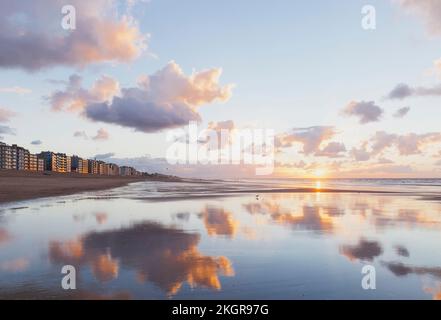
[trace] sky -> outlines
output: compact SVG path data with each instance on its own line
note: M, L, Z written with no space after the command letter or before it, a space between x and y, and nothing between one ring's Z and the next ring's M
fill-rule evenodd
M0 141L23 146L34 152L49 150L132 165L142 170L198 177L255 177L254 165L172 165L165 159L172 142L166 138L171 130L185 129L190 121L196 121L200 129L258 129L273 130L275 134L274 169L267 177L441 177L441 131L439 126L441 89L441 2L436 0L329 1L175 0L98 0L90 3L78 0L41 0L32 2L19 0L13 2L1 1L0 7ZM75 8L75 30L62 28L63 8L67 3ZM366 15L361 9L367 5L375 9L375 28L362 28Z

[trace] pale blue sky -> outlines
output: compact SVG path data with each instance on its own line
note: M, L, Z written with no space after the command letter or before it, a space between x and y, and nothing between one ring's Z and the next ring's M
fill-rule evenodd
M361 29L361 8L367 1L291 1L224 0L220 1L192 0L152 0L135 6L134 15L142 32L150 34L148 49L141 57L130 63L105 63L90 65L80 68L59 66L33 72L16 69L0 69L0 88L19 86L32 90L31 94L0 93L0 106L18 112L6 125L16 129L16 136L4 135L4 142L21 144L34 152L49 149L90 157L99 153L114 152L117 157L134 157L150 154L155 157L163 157L165 151L164 132L147 134L105 123L98 123L64 112L54 113L43 97L51 94L56 86L47 80L67 80L70 74L77 73L84 77L85 88L89 88L95 79L105 74L117 79L122 87L134 86L140 75L153 73L162 68L172 59L187 73L214 67L222 68L221 84L235 83L232 97L226 103L201 106L200 113L204 124L210 121L234 120L237 126L251 125L262 128L275 128L279 133L294 127L326 125L335 126L341 133L336 140L343 141L348 149L356 147L378 129L399 134L439 131L439 98L412 98L402 101L385 101L381 99L396 85L402 82L417 86L437 84L439 79L434 75L426 75L435 60L441 57L441 38L428 35L422 21L411 15L391 1L369 1L377 10L377 29L368 31ZM352 100L373 100L386 111L381 121L360 125L354 118L341 116L341 110ZM92 137L99 128L105 128L111 134L108 141L81 140L73 137L73 131L82 130ZM411 106L411 112L402 120L391 117L397 108ZM41 146L31 146L30 142L37 139L44 141Z

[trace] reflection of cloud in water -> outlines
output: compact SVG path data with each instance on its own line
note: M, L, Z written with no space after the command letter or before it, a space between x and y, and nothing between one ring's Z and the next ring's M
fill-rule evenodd
M21 272L26 270L29 266L29 262L27 259L23 258L19 258L14 260L2 261L0 264L0 271L9 272Z
M407 248L401 245L396 245L395 247L396 253L400 256L405 257L409 257L410 255L410 254Z
M425 287L424 290L426 292L432 295L433 296L433 300L441 300L441 283L434 287L436 288L429 287Z
M407 265L400 262L382 262L382 264L388 268L393 274L399 277L406 276L411 274L422 275L428 275L437 278L441 279L441 267L435 267L415 266Z
M200 240L200 235L191 233L153 223L144 223L121 229L99 232L94 232L84 235L80 240L62 243L53 241L50 246L50 257L52 262L57 263L79 265L86 264L90 265L97 279L101 281L106 281L117 277L119 266L136 269L138 276L138 280L151 282L157 285L169 295L176 294L185 281L194 288L198 286L219 290L221 286L218 275L234 276L234 272L230 260L224 256L216 257L205 256L199 252L197 246Z
M340 247L340 252L345 256L351 261L357 260L368 261L372 261L376 257L380 256L384 252L379 242L373 241L369 241L361 238L358 244L352 246L350 245L345 245Z
M291 212L291 210L273 201L264 201L260 203L249 203L242 206L251 214L267 214L270 216L271 220L279 224L286 225L307 230L331 232L333 228L332 218L343 211L331 207L309 206L303 206L300 210L302 212Z
M119 266L117 261L113 260L110 256L105 254L101 254L94 259L92 265L92 271L96 278L102 282L110 281L118 277Z
M233 236L235 235L239 225L238 221L234 219L232 213L224 210L223 208L208 206L203 209L203 210L200 214L200 216L203 220L206 230L209 235L220 235Z
M181 221L188 222L190 218L190 213L188 212L179 212L175 214L174 213L173 218Z
M94 214L96 221L99 225L101 225L105 223L107 221L108 217L107 213L102 212L98 212Z
M440 229L441 225L441 219L439 214L441 207L439 204L432 204L428 207L427 203L419 202L414 199L402 196L396 197L386 196L378 196L358 198L357 196L333 195L322 194L320 200L314 199L299 195L294 195L286 202L287 198L281 199L274 197L257 202L251 202L243 205L244 209L251 214L256 214L269 215L274 221L276 216L283 221L289 223L298 223L298 218L291 219L291 217L299 217L299 212L303 212L306 219L305 210L310 215L314 210L318 210L321 217L314 222L325 220L333 224L334 229L346 230L352 234L353 227L352 222L370 224L383 228L387 227L430 228ZM305 220L304 228L318 230L329 230L329 223L326 229L322 229L323 225L311 225ZM342 219L330 219L332 218L344 218ZM308 207L313 209L304 209Z
M0 228L0 246L5 244L11 240L12 238L8 231L6 229L2 228Z

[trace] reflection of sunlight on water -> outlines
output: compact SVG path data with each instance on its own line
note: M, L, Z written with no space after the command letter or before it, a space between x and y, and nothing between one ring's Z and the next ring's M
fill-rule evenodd
M316 201L320 202L321 186L321 181L316 181L315 185L315 189Z

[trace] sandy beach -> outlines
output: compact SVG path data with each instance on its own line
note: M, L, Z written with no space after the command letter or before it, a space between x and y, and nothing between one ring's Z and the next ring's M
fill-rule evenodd
M65 174L50 172L45 173L41 172L33 172L9 170L0 171L0 203L39 198L42 197L66 195L87 191L102 190L124 186L130 183L150 179L149 177L141 176L103 176L74 174L76 173Z

